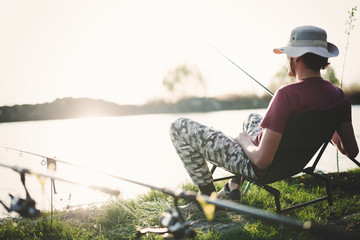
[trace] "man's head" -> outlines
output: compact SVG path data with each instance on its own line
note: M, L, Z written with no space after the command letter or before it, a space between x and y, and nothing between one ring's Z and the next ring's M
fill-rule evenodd
M287 46L273 49L274 53L279 54L284 53L293 58L299 57L307 53L312 53L321 56L325 58L334 57L338 56L339 52L338 48L333 44L327 41L327 36L326 31L320 28L312 26L303 26L295 28L291 33L290 38Z
M329 57L334 57L338 56L339 52L338 48L333 44L327 41L327 36L326 31L320 28L312 26L303 26L295 28L291 33L290 38L287 46L279 48L275 48L273 51L274 53L279 54L285 53L288 57L289 69L289 76L295 76L294 68L293 67L294 61L298 61L300 59L308 69L315 71L320 71L320 69L325 69L329 65L328 60Z

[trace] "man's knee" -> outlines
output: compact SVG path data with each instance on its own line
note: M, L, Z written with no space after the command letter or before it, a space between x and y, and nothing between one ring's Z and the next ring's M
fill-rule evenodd
M170 128L170 133L172 140L175 135L179 135L181 133L181 129L183 125L184 126L186 121L188 121L188 119L186 118L180 117L182 118L179 118L173 122L171 123Z
M170 130L172 131L178 129L182 126L184 121L185 121L185 118L181 117L182 118L179 118L173 122L171 123Z
M259 126L259 125L262 120L262 116L260 114L256 113L250 113L245 120L243 126L243 131L247 132L252 130L255 127Z
M256 113L250 113L247 119L247 121L254 122L256 121L257 122L262 120L262 116L260 114Z

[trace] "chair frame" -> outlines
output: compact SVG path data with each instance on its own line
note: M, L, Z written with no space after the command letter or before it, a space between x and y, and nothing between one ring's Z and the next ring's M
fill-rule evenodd
M326 195L315 199L310 201L305 202L283 209L281 208L280 199L281 194L279 190L266 184L263 184L253 179L242 176L241 177L248 182L256 185L260 187L270 193L274 197L276 209L276 213L284 213L303 207L316 203L321 201L328 200L329 207L330 209L330 213L334 212L333 211L333 201L331 189L330 178L328 177L314 172L317 162L314 162L313 166L307 168L302 171L302 173L308 174L314 177L318 178L324 182L326 190ZM238 175L232 175L224 177L220 178L217 178L213 180L215 182L229 179L240 176ZM211 171L212 175L218 166L213 165ZM320 160L322 153L319 153L316 161ZM325 150L327 144L324 144L321 151Z
M286 127L277 152L273 161L263 176L256 180L248 177L239 175L237 174L225 177L214 179L214 182L228 179L236 177L243 177L241 178L262 188L274 196L277 213L284 213L322 201L327 200L330 208L330 213L333 213L333 199L331 189L330 178L324 175L320 174L314 172L316 167L333 135L341 121L341 117L344 110L341 108L332 109L330 110L313 112L306 112L295 115L289 121ZM286 208L282 210L280 203L280 192L279 190L268 185L269 184L278 181L287 179L300 173L305 173L324 181L326 191L326 195L321 197ZM318 139L307 141L310 133L302 133L298 134L299 131L294 130L294 124L304 123L302 127L307 127L311 122L313 116L320 116L320 122L317 123L319 128L324 128L319 131L321 135ZM291 134L299 135L293 138L300 137L300 141L306 141L304 145L309 145L305 148L300 147L290 147L292 141L290 136ZM284 169L280 165L285 163L289 166L294 163L294 161L290 162L285 160L295 158L295 169L288 173L284 173ZM310 149L310 153L305 156L300 162L297 152L303 153L306 149ZM311 167L304 168L313 158L316 154L316 158ZM328 118L331 117L327 124L321 122L321 118L323 120ZM211 172L213 174L217 167L216 165L213 165ZM356 164L360 167L360 163L354 159L350 159ZM283 145L286 150L282 153ZM287 141L291 142L288 145Z

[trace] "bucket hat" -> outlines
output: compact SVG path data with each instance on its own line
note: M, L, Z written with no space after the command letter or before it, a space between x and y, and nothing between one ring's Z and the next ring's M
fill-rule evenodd
M312 26L301 26L292 30L289 41L287 46L273 49L274 54L280 54L284 53L291 57L299 57L307 53L313 53L321 56L326 58L338 56L339 52L338 48L333 44L327 41L327 35L326 31L320 28Z

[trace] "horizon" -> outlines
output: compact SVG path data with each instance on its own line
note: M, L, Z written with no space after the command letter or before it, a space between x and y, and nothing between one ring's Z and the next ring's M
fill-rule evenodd
M149 2L141 0L131 1L50 1L37 0L29 2L24 0L0 1L0 29L3 36L0 40L0 87L3 91L0 100L0 106L44 103L67 97L100 99L119 104L142 104L163 96L162 81L168 71L184 63L196 66L207 82L207 93L202 97L213 97L237 94L252 94L263 95L265 91L213 49L210 45L214 46L266 86L285 63L286 57L273 54L272 49L286 44L293 28L302 25L314 25L324 28L328 35L328 41L337 45L340 51L339 57L329 60L340 80L344 60L347 37L345 33L348 11L358 5L358 1L314 1L291 2L284 0L270 3L266 1L248 2L231 1L224 3L213 1L171 1L158 0ZM356 63L360 48L356 43L360 42L360 22L354 21L355 28L351 32L344 72L344 88L357 83L360 77L360 71Z

